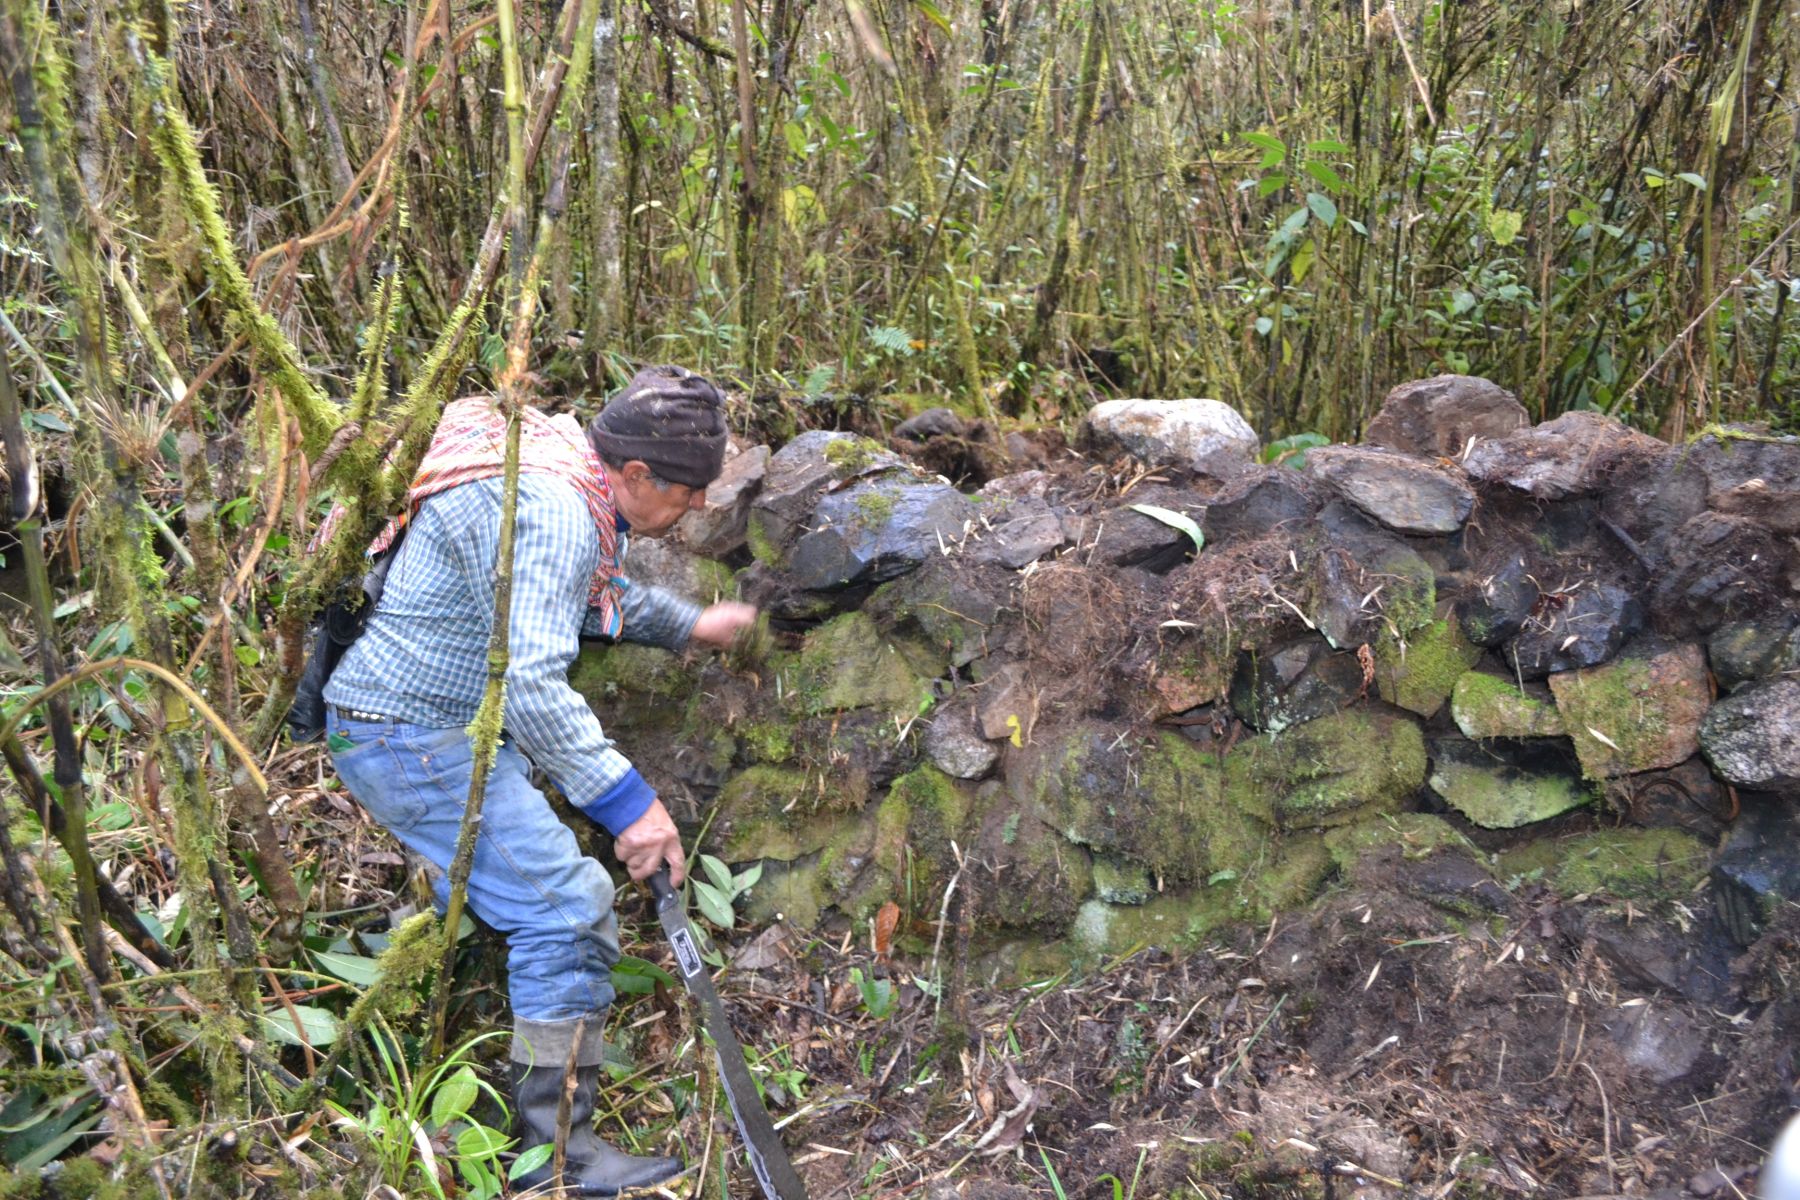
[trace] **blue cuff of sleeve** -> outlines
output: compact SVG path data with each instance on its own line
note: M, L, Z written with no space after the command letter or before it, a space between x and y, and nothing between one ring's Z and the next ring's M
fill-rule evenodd
M638 820L656 799L654 790L634 767L611 788L599 796L578 806L583 813L616 836Z

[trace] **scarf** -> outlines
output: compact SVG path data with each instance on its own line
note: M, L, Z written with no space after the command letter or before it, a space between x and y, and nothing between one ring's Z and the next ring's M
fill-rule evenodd
M552 416L521 406L520 474L543 474L562 479L574 487L586 503L598 538L601 553L589 587L589 605L598 611L602 633L616 639L622 627L621 599L624 582L618 571L625 544L602 462L572 415ZM371 544L368 553L373 557L391 546L420 504L427 498L463 484L504 475L507 420L492 397L475 396L448 403L408 491L404 511L391 520ZM337 505L321 529L319 541L324 542L344 511Z

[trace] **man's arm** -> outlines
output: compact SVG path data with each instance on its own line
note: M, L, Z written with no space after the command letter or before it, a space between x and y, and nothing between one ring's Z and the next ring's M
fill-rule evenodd
M702 606L664 588L626 580L620 603L621 640L660 647L678 653L687 648L696 623L704 612ZM582 637L597 638L603 634L597 610L589 608L583 622Z

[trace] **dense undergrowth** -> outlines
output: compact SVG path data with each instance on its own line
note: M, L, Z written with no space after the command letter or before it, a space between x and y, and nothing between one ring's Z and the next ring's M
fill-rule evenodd
M1353 436L1389 384L1442 369L1485 374L1515 389L1535 415L1599 406L1671 436L1733 418L1792 426L1800 353L1788 265L1800 173L1792 6L1769 0L1604 0L1583 4L996 3L692 4L395 3L4 3L0 15L6 113L0 156L0 415L11 504L0 540L0 739L9 771L0 830L0 1149L14 1194L225 1195L425 1188L438 1178L485 1195L506 1168L486 1133L505 1122L453 1053L490 1054L492 949L418 920L390 938L379 915L405 893L405 865L330 780L316 749L286 747L278 734L311 618L394 507L445 400L472 387L555 405L593 395L647 360L680 360L738 383L740 426L781 434L811 423L876 427L931 400L1022 424L1068 420L1099 394L1214 395L1243 409L1266 437L1306 430ZM622 1066L641 1111L706 1133L711 1087L678 1021L629 1035L668 1086ZM892 1003L869 976L838 973L832 1013ZM667 999L642 963L619 1029ZM770 1041L756 1051L776 1088L793 1052ZM310 545L331 500L351 504L334 538ZM689 1073L660 1068L684 1037Z

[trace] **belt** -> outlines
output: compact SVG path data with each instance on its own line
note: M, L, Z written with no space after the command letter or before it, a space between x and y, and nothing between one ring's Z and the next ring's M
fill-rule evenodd
M369 723L384 723L392 719L385 715L357 710L339 705L333 705L332 709L340 717L351 720Z

